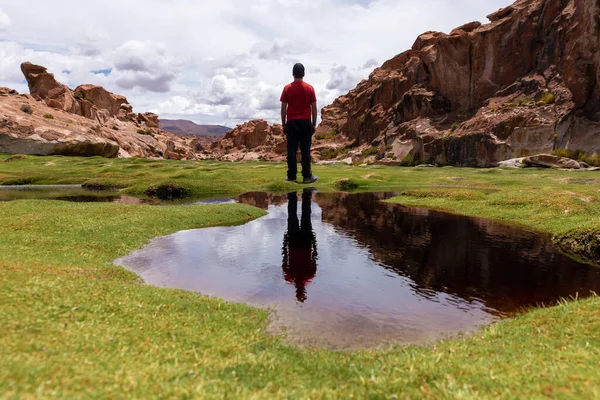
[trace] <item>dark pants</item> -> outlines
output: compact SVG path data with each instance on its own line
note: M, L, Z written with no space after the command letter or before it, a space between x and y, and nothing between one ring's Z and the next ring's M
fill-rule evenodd
M303 178L308 178L312 177L311 164L311 157L310 152L312 140L312 124L310 120L292 120L287 122L287 153L288 171L287 176L292 179L296 179L297 171L297 161L296 154L299 146L302 154L302 174Z
M283 266L284 277L287 282L294 285L296 289L296 297L299 302L303 302L307 300L306 287L314 278L317 270L317 262L316 239L312 228L311 217L311 208L312 192L305 191L302 196L302 208L301 223L298 219L297 212L297 205L298 201L296 192L288 193L288 230L284 236L283 255Z

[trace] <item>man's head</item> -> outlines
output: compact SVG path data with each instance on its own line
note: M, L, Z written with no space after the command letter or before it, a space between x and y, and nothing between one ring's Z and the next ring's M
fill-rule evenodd
M305 74L305 67L300 63L296 63L293 67L293 75L295 79L300 79L304 78Z

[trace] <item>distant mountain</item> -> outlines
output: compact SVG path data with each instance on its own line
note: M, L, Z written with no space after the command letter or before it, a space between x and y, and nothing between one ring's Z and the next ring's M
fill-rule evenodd
M188 120L175 120L159 119L160 129L161 129L179 136L195 137L208 136L218 137L219 138L224 137L227 132L231 130L231 128L218 125L200 125Z

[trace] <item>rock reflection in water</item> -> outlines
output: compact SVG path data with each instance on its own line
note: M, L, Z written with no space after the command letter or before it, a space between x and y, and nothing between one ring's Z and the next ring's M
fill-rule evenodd
M239 227L223 227L186 231L152 241L151 245L117 262L142 275L147 282L161 286L180 288L273 309L277 317L269 327L274 333L284 330L292 342L335 348L371 347L392 342L422 343L462 331L467 332L524 307L553 302L562 297L589 294L591 289L600 292L600 270L577 263L554 251L547 237L485 220L472 219L429 210L413 209L381 202L393 194L317 194L313 202L311 192L303 192L300 215L298 219L298 196L294 193L287 196L252 193L240 197L238 201L267 209L267 216Z
M356 195L342 194L322 195L317 202L323 211L323 219L368 247L374 259L384 268L411 279L413 289L419 296L428 297L443 292L468 300L473 299L483 301L490 311L505 315L521 308L554 303L557 299L577 295L586 295L600 288L600 270L582 265L554 250L549 237L489 220L464 217L427 209L408 208L379 201L394 196L390 194L365 193Z

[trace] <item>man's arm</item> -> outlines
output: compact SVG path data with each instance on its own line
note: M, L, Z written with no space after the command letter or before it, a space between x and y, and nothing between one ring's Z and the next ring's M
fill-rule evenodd
M282 124L285 128L286 123L287 111L288 103L284 102L282 102L281 105L281 118Z
M311 105L312 117L312 122L313 130L316 129L318 113L317 107L317 103L315 102L314 101Z

